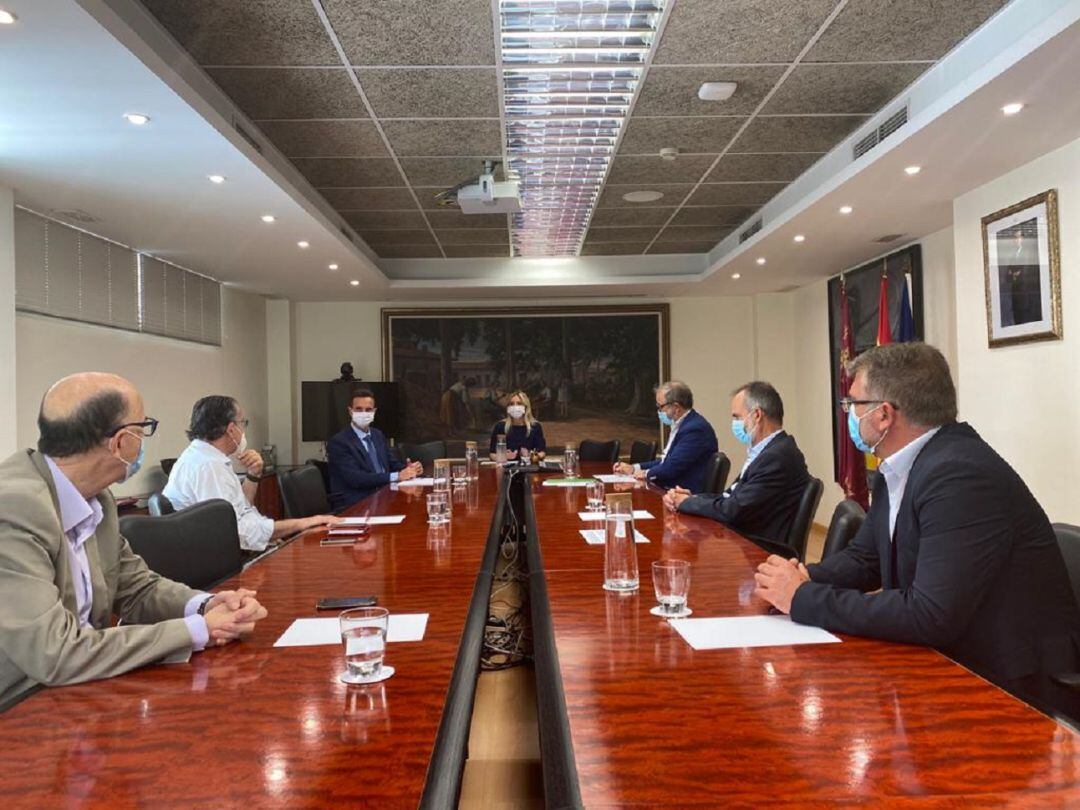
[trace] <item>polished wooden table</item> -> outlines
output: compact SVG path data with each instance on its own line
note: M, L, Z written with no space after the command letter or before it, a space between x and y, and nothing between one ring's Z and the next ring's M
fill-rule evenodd
M754 568L767 554L748 541L708 519L665 514L658 490L633 488L634 506L656 516L636 525L652 542L637 545L642 586L635 595L603 591L603 546L588 546L577 532L586 526L576 514L585 510L584 489L550 489L534 479L528 488L531 496L531 576L543 760L548 806L621 807L730 807L757 805L915 804L920 806L1080 805L1080 737L931 649L844 636L842 644L694 651L667 623L647 612L655 604L649 564L659 558L687 559L693 564L689 604L697 617L764 614L769 606L752 595Z
M308 532L222 585L255 589L270 614L247 640L193 655L188 664L150 667L108 680L38 691L0 717L0 805L6 808L93 807L288 807L385 808L443 806L456 791L468 728L490 586L490 565L495 550L488 533L499 508L502 475L483 469L479 484L455 493L450 535L428 531L423 488L381 491L349 511L407 515L402 525L374 527L370 540L348 547L319 547L322 532ZM422 642L388 644L386 661L397 669L392 679L374 686L347 686L338 679L345 666L339 646L272 648L274 642L297 617L314 616L318 598L374 594L393 613L430 613Z

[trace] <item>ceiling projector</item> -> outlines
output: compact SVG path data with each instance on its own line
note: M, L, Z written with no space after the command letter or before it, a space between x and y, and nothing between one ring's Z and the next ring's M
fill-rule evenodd
M495 214L516 213L522 211L518 191L518 183L511 181L495 182L493 171L486 168L476 182L459 187L456 192L456 200L463 214Z

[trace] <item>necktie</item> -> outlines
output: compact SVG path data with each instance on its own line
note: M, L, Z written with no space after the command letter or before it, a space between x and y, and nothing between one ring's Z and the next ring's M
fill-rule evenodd
M378 457L371 435L369 433L364 439L365 449L368 454L375 472L380 473L384 471Z

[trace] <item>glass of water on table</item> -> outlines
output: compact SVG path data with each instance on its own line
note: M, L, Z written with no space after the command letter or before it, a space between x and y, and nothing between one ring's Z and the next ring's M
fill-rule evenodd
M691 567L689 562L678 560L659 560L652 563L653 583L658 605L650 610L651 614L665 618L683 618L691 615L692 611L687 606Z
M388 627L389 611L381 607L363 607L345 611L339 615L339 623L347 668L341 675L342 682L353 684L369 684L386 680L394 674L394 668L383 664Z
M604 494L605 490L603 482L594 478L586 485L587 507L589 512L599 513L604 511Z

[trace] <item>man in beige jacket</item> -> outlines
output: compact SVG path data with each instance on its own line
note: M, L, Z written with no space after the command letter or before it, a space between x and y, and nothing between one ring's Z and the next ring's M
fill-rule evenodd
M153 434L158 422L146 417L142 398L130 382L112 374L84 373L64 378L47 391L40 409L38 450L19 451L0 465L0 707L39 685L69 684L113 676L183 651L224 644L251 630L267 613L248 590L206 594L166 579L149 570L118 532L116 507L108 486L131 477L142 462L144 441ZM113 614L122 622L110 627Z

